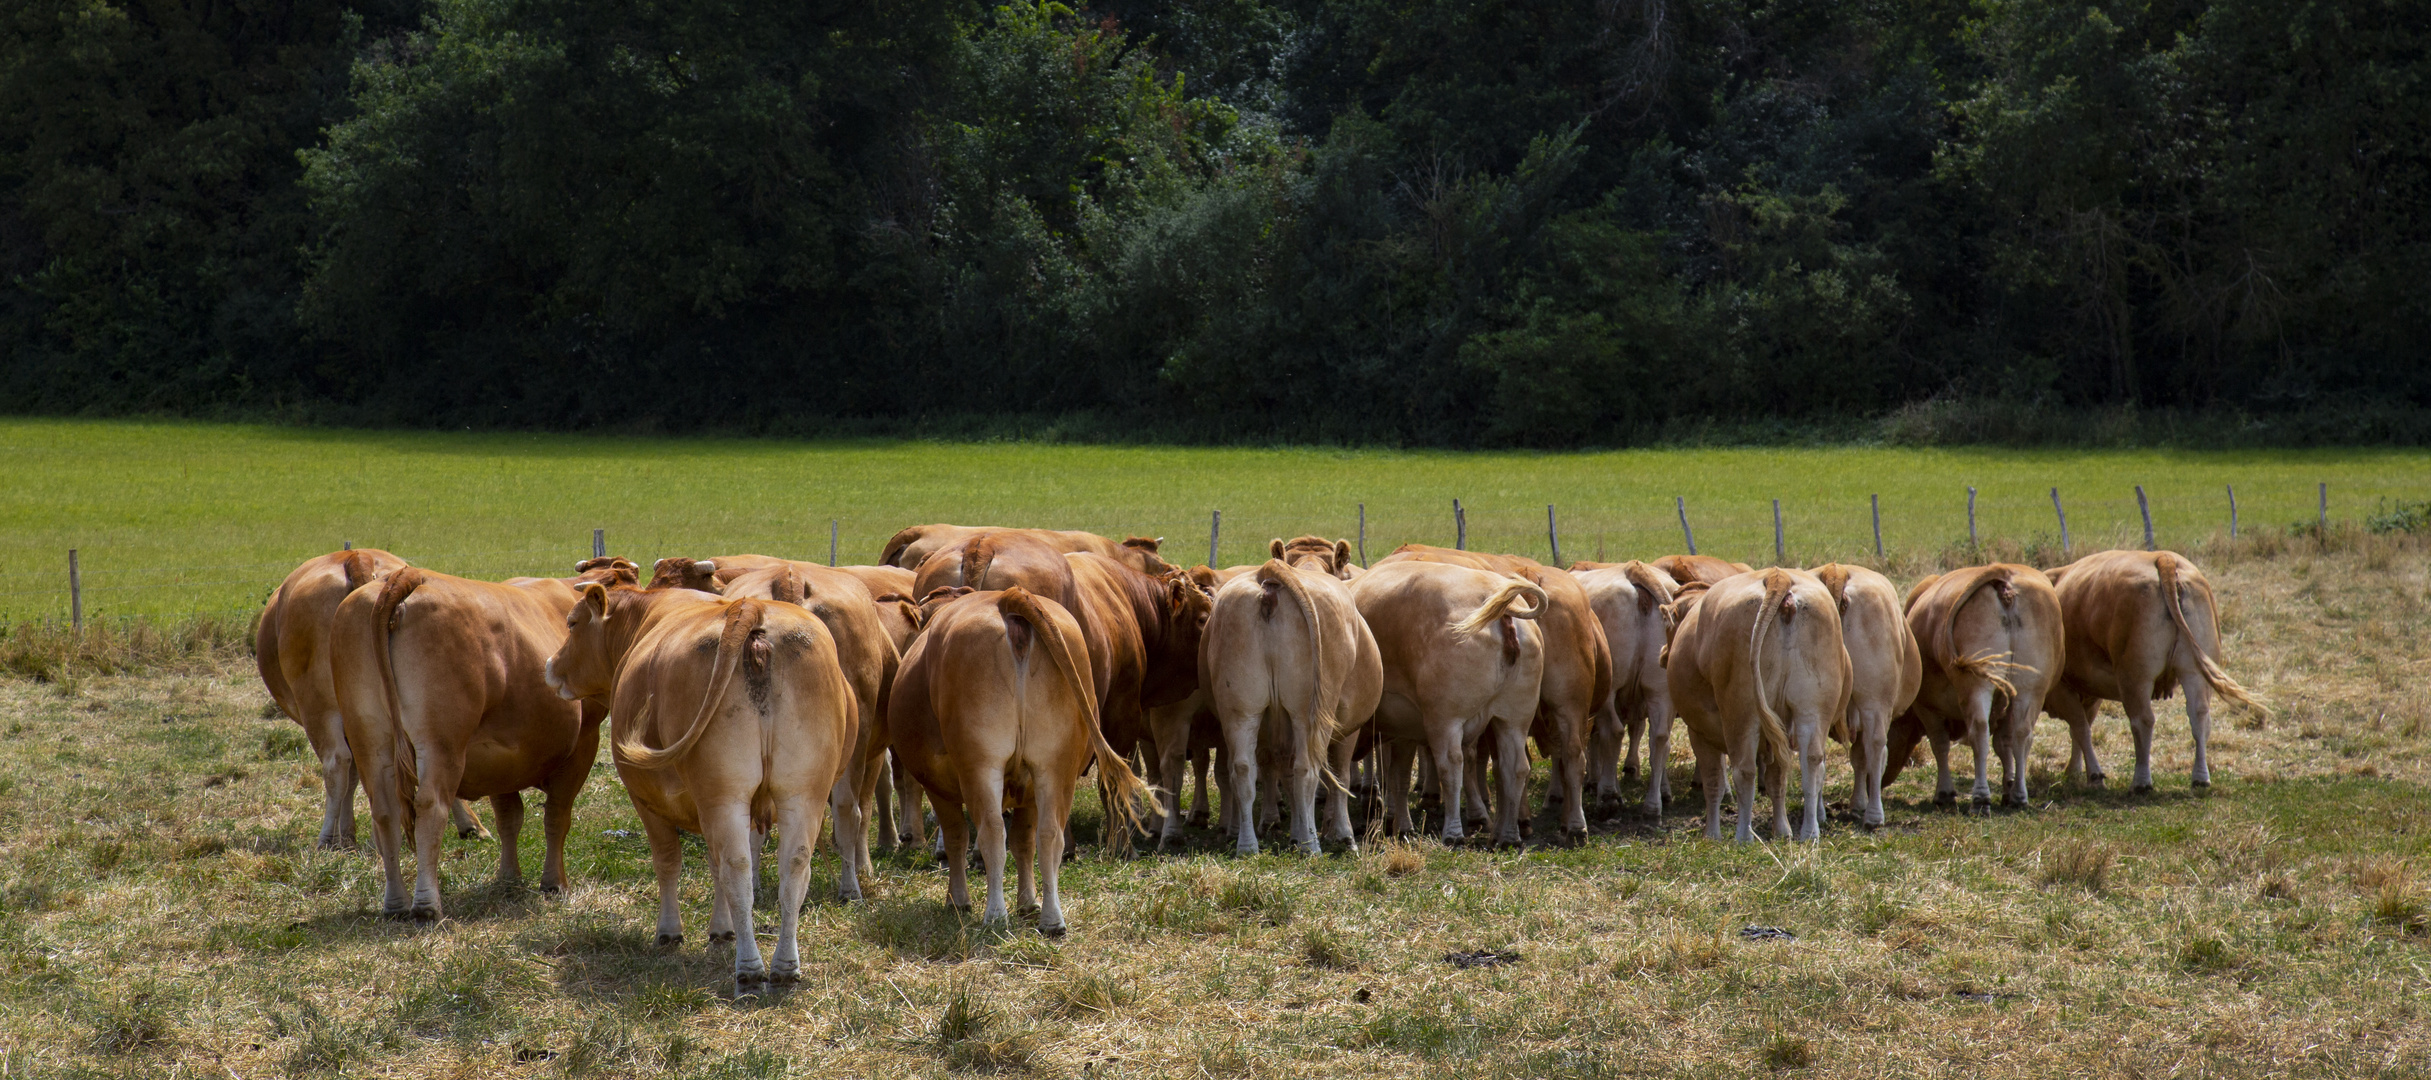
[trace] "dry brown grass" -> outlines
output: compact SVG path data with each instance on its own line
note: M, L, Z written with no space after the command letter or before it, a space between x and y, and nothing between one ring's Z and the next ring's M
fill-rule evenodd
M449 840L450 922L422 929L377 919L377 866L362 854L314 852L319 786L291 724L262 718L264 699L240 653L176 671L0 680L0 1075L901 1076L994 1072L1045 1076L1526 1075L2418 1075L2431 1069L2431 740L2419 701L2431 591L2420 546L2335 536L2331 549L2194 551L2221 589L2230 669L2277 710L2268 725L2219 724L2211 794L2189 791L2184 721L2165 705L2151 797L2056 787L2067 750L2055 724L2036 742L2036 808L1977 820L1932 811L1929 770L1892 786L1890 828L1864 835L1836 815L1817 849L1728 847L1694 838L1692 814L1606 823L1586 847L1507 852L1387 843L1350 858L1233 857L1208 833L1186 855L1110 860L1093 845L1064 874L1071 938L978 927L942 907L943 877L925 856L888 858L852 908L826 902L834 864L822 860L804 923L805 981L788 996L737 1005L723 997L724 964L696 945L664 954L652 944L654 887L630 809L603 768L578 806L569 894L555 900L487 884L492 847ZM2098 728L2115 776L2133 759L2115 710ZM1443 956L1479 948L1518 953L1515 965L1460 970ZM696 859L683 897L696 944L708 897ZM1746 924L1787 927L1794 941L1743 941Z

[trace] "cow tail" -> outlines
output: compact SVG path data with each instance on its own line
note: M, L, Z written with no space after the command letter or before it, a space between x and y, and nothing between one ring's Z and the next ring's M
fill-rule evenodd
M982 536L965 543L961 559L962 574L961 585L976 590L985 588L982 582L992 562L995 546L992 537Z
M2014 697L2018 691L2007 675L2013 671L2028 670L2026 666L2002 659L1989 652L1961 656L1955 646L1955 626L1959 612L1976 591L1989 586L1994 588L2004 609L2014 604L2015 590L2011 572L1997 565L1971 569L1954 590L1948 611L1939 632L1938 652L1941 662L1955 674L1974 674L1987 680L1997 692Z
M2184 583L2178 572L2178 560L2172 553L2157 554L2155 562L2165 606L2177 634L2196 657L2202 677L2209 686L2224 699L2253 712L2266 721L2270 713L2250 693L2213 661L2192 631L2182 607L2181 593Z
M1668 603L1671 598L1670 591L1664 588L1651 568L1642 562L1631 560L1621 567L1626 578L1636 590L1638 599L1637 607L1641 615L1649 614L1655 607Z
M1140 804L1152 798L1153 792L1106 741L1097 721L1097 703L1092 679L1080 660L1074 656L1069 643L1040 605L1040 598L1017 586L1003 591L998 600L999 614L1028 621L1034 631L1034 637L1044 645L1056 669L1071 685L1085 706L1078 723L1085 729L1107 794L1107 837L1128 836L1137 831L1142 820Z
M1454 634L1471 634L1504 616L1535 620L1546 608L1548 601L1545 589L1532 582L1517 578L1509 578L1483 603L1467 616L1451 624L1450 629ZM1523 598L1528 601L1528 607L1515 607L1514 602Z
M373 612L374 652L390 729L396 744L393 751L399 799L407 828L411 828L415 811L414 794L419 784L416 752L405 730L392 653L392 633L399 607L426 579L419 569L407 568L387 577ZM446 793L453 800L454 792Z
M665 748L649 748L638 740L645 727L634 724L632 740L616 739L612 745L618 761L645 770L663 769L681 760L700 739L725 698L753 634L763 623L767 612L761 601L745 599L729 602L724 614L724 623L713 662L710 684L700 707L683 734Z
M1762 667L1765 640L1776 613L1789 597L1793 582L1785 571L1774 568L1765 571L1765 590L1764 601L1752 630L1749 646L1760 732L1774 769L1787 769L1793 757L1786 730L1780 718L1768 702Z
M1331 772L1329 752L1338 718L1340 684L1333 667L1328 664L1325 627L1321 623L1314 603L1296 572L1278 559L1271 559L1256 571L1256 581L1263 587L1282 589L1291 595L1308 625L1310 636L1310 654L1315 675L1302 726L1302 750L1317 772L1321 783L1340 787L1340 780ZM1342 658L1335 657L1335 667Z

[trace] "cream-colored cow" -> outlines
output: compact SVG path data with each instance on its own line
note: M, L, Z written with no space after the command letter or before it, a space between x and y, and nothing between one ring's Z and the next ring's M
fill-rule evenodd
M1603 628L1612 661L1612 692L1598 708L1588 761L1599 803L1618 803L1620 776L1636 777L1641 736L1645 739L1647 771L1643 805L1647 813L1660 815L1667 797L1669 750L1675 713L1661 657L1669 632L1666 611L1679 587L1667 574L1640 561L1612 564L1580 562L1571 567Z
M1974 749L1976 766L1972 805L1981 810L1990 807L1989 764L1996 750L2004 768L2004 803L2023 806L2028 800L2026 769L2033 725L2065 658L2063 619L2056 592L2045 575L2031 566L1997 563L1928 577L1912 587L1906 600L1907 619L1925 665L1919 691L1911 709L1893 724L1882 783L1894 779L1921 734L1930 740L1937 762L1936 802L1956 803L1956 791L1948 761L1948 745L1953 737L1965 737Z
M2091 720L2101 700L2119 701L2127 715L2137 751L2133 790L2151 790L2150 758L2154 721L2153 700L2182 687L2194 751L2191 782L2195 788L2209 787L2208 740L2211 695L2267 716L2267 711L2217 664L2220 648L2214 593L2199 568L2179 553L2117 550L2092 554L2071 564L2045 572L2055 584L2065 627L2067 659L2063 676L2046 697L2043 707L2070 725L2072 738L2071 774L2082 768L2091 785L2100 786L2105 778L2090 741Z
M1921 654L1903 612L1900 595L1887 578L1868 568L1834 563L1813 570L1839 605L1844 641L1851 667L1850 697L1845 730L1854 779L1851 803L1865 827L1878 827L1884 822L1881 790L1890 724L1913 704L1920 687L1923 669Z
M1800 840L1817 840L1823 806L1824 744L1828 730L1840 721L1848 707L1850 667L1836 604L1822 582L1806 572L1774 568L1724 578L1687 607L1664 657L1673 701L1688 729L1706 799L1706 836L1721 840L1719 819L1725 756L1736 774L1737 841L1752 841L1759 756L1768 764L1763 779L1772 798L1775 836L1793 836L1786 805L1787 771L1794 757L1800 768L1806 815L1793 834Z

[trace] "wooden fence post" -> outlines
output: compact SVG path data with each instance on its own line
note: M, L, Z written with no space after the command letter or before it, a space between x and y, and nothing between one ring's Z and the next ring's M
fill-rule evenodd
M346 541L342 541L342 551L351 551L351 540Z
M595 559L605 557L604 528L595 528L593 532L592 545L592 554Z
M2142 518L2144 530L2145 550L2150 551L2156 550L2152 521L2146 492L2141 485L2134 485Z
M2233 484L2226 485L2230 515L2230 535L2233 540L2238 537L2238 513Z
M2051 496L2058 519L2063 549L2063 559L2072 558L2071 552L2072 549L2063 505L2057 487L2052 487Z
M1781 566L1785 561L1785 556L1783 530L1780 506L1780 500L1776 499L1771 500L1775 538L1776 556L1774 566Z
M1359 562L1364 569L1367 565L1367 557L1365 553L1365 540L1367 532L1364 509L1364 503L1359 503L1358 508L1358 532L1357 541Z
M2326 545L2327 539L2327 483L2322 481L2319 485L2319 494L2317 528L2317 535L2321 542Z
M70 549L68 556L69 581L71 594L71 612L72 628L76 633L81 634L82 626L82 611L80 569L77 549Z
M1980 549L1977 530L1976 507L1977 489L1972 486L1968 486L1968 522L1971 553Z
M1878 493L1870 495L1874 544L1874 548L1878 563L1884 560L1883 546L1881 537L1879 495Z
M1218 551L1220 534L1221 512L1219 508L1212 512L1211 519L1210 544L1210 552L1207 564L1210 568L1218 568Z
M1554 504L1548 504L1548 535L1552 558L1552 565L1558 568L1565 565L1561 558L1558 536L1558 530Z
M1459 500L1456 498L1452 500L1456 529L1456 550L1466 550L1466 536L1465 511Z
M1675 503L1687 548L1687 553L1691 555L1698 554L1692 531L1685 513L1684 497L1675 496Z
M831 534L830 557L829 566L834 567L838 565L838 554L840 523L840 519L831 519Z

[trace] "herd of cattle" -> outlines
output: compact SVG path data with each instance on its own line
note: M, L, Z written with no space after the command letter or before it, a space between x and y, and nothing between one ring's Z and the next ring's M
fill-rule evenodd
M949 902L969 906L965 859L974 831L987 878L986 918L1004 919L1006 848L1043 933L1064 931L1057 884L1075 787L1093 762L1113 843L1180 836L1186 769L1197 766L1196 820L1205 821L1211 758L1226 830L1248 854L1284 814L1295 846L1319 851L1318 795L1327 794L1326 838L1353 843L1352 785L1381 794L1385 830L1409 832L1413 756L1449 840L1488 827L1498 844L1521 841L1531 738L1546 760L1565 835L1584 836L1589 798L1611 808L1645 752L1644 809L1664 810L1673 721L1686 723L1710 837L1720 839L1727 762L1741 841L1753 839L1757 784L1771 796L1774 834L1814 840L1822 823L1826 738L1846 743L1855 781L1851 810L1868 827L1883 822L1882 791L1924 738L1939 762L1937 799L1957 801L1947 750L1959 738L1974 749L1973 805L1990 805L1989 761L1998 754L2006 803L2024 803L2030 731L2042 711L2069 723L2073 774L2102 783L2089 725L2100 700L2121 702L2136 740L2135 788L2149 788L2154 699L2182 688L2194 745L2193 784L2205 786L2211 698L2261 708L2220 667L2212 588L2194 564L2171 552L2106 551L2052 570L1998 563L1925 578L1905 594L1866 567L1754 568L1700 555L1554 568L1524 557L1408 545L1363 569L1342 540L1273 540L1266 563L1220 569L1169 565L1153 539L928 524L895 535L877 566L835 567L756 555L659 559L646 585L632 560L594 557L569 577L474 581L414 567L378 549L339 551L304 562L273 594L259 622L257 660L272 698L308 732L325 780L324 847L354 844L353 785L363 781L392 917L438 919L442 830L482 831L464 800L492 800L503 880L516 881L523 789L546 792L543 891L560 888L574 800L596 761L600 722L612 715L612 760L647 834L660 889L659 939L679 942L680 831L703 836L713 874L712 943L733 942L738 986L797 977L796 926L823 817L831 814L845 900L870 866L870 814L889 842L922 843L920 799L933 805L950 869ZM777 832L781 922L775 954L762 963L750 918L757 864L769 829ZM399 860L409 830L418 874L409 896ZM1795 768L1805 805L1793 829L1785 793Z

